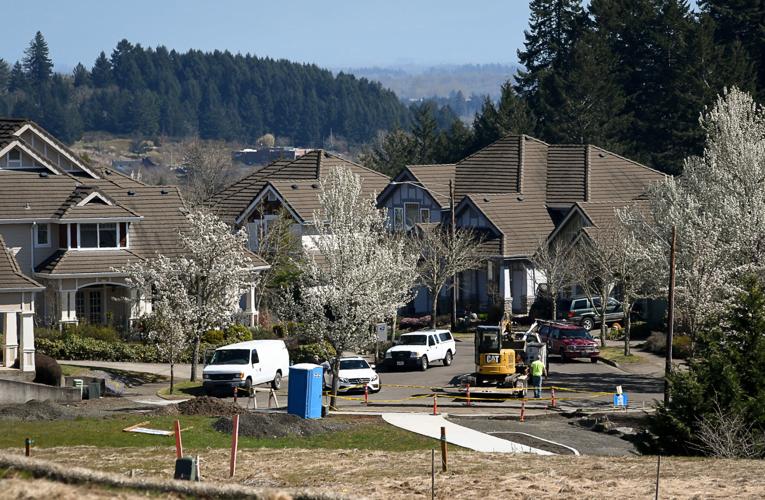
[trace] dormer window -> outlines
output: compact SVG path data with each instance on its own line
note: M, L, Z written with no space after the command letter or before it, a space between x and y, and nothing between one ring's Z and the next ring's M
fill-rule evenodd
M16 149L11 149L7 154L7 164L8 168L22 168L22 159L21 152Z
M127 247L127 240L126 235L121 233L126 232L127 228L125 224L109 223L82 223L78 225L79 236L76 240L80 243L75 248L86 249L98 249L121 248Z

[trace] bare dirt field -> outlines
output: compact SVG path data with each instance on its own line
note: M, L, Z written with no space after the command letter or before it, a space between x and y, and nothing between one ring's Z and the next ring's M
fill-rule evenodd
M438 472L436 478L436 498L510 497L515 498L653 498L656 476L656 457L586 457L566 456L544 457L520 455L486 454L455 450L449 454L449 473ZM351 450L252 449L240 451L235 483L261 488L307 488L355 498L364 497L377 499L426 497L430 495L430 452L384 452ZM660 498L765 498L765 484L761 479L765 473L765 462L664 457L662 461ZM174 448L114 448L69 447L36 450L34 456L70 466L97 467L101 470L126 474L132 469L137 477L171 478L173 473ZM201 452L203 480L228 483L228 451L211 449ZM48 482L32 481L27 483L24 490L27 498L51 497L44 489L51 487ZM0 496L6 496L1 484L10 482L12 488L22 479L0 480ZM99 491L91 491L92 498L99 498Z

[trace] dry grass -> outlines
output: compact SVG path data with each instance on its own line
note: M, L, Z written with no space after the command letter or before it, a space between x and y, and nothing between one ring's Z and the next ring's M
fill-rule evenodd
M650 498L654 493L656 462L655 457L546 457L488 454L461 451L450 453L450 472L436 474L437 498L471 498L494 497L527 498ZM239 451L237 479L239 483L261 488L308 488L351 497L387 498L424 497L430 495L430 451L386 452L353 450L250 449ZM765 484L760 479L765 473L765 462L758 461L670 458L662 459L661 498L765 498ZM137 477L157 476L161 478L173 477L174 448L110 448L68 447L35 450L37 457L50 459L63 464L98 467L102 470L125 473L133 469ZM201 452L202 476L205 481L228 481L228 451L210 449Z

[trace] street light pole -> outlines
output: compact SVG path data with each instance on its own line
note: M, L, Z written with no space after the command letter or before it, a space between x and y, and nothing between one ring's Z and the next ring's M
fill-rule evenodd
M671 236L670 259L670 272L668 296L667 319L666 351L665 366L664 405L668 405L670 401L670 393L669 380L672 370L672 354L674 326L675 276L676 240L676 228L673 224Z
M457 305L458 281L456 272L453 276L453 284L451 292L451 330L455 332L457 324ZM455 209L453 181L450 178L449 183L450 215L451 220L450 223L450 229L451 243L453 245L456 231Z

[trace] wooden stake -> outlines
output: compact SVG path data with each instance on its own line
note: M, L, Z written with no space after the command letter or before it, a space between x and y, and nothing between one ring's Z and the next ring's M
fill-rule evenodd
M659 493L660 475L661 455L657 455L657 464L656 477L655 496L655 500L659 500Z
M176 451L176 458L180 459L183 457L183 453L182 438L180 424L179 420L175 420L174 424L174 428Z
M447 472L447 446L446 433L446 429L443 425L441 428L441 454L442 468L442 472Z
M431 458L431 498L434 499L435 497L435 449L432 449Z
M236 467L236 457L238 445L239 415L234 415L232 421L232 442L230 462L230 478L234 478Z

